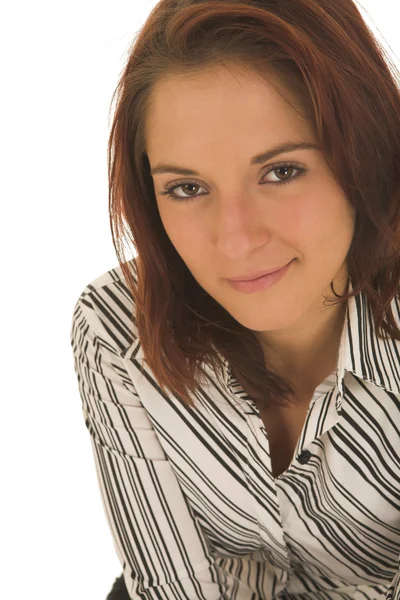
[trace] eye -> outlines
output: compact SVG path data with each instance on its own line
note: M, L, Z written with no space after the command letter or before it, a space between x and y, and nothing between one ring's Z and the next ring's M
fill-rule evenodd
M289 175L293 171L298 171L297 175L284 179L278 179L278 181L272 181L266 182L267 184L278 185L278 186L290 183L304 174L308 170L294 163L285 162L273 165L272 165L270 169L264 174L263 179L271 173L282 171L289 171ZM187 202L196 199L201 196L207 195L205 193L185 196L180 196L175 193L176 190L185 186L188 188L202 188L199 184L193 181L182 180L175 183L171 186L166 187L164 191L159 193L161 195L165 195L178 202ZM265 186L265 183L261 184Z

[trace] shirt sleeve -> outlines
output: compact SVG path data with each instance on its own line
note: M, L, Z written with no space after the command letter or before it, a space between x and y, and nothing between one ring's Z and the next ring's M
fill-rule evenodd
M231 599L213 558L209 553L204 535L183 494L175 474L163 450L108 328L98 315L89 294L81 294L74 308L70 338L85 424L89 432L93 451L96 473L103 505L117 555L122 566L126 585L131 599L160 600L204 600Z

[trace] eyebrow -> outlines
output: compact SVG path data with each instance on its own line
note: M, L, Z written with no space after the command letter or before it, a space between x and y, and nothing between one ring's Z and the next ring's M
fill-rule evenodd
M287 152L291 152L300 149L319 149L315 144L307 142L295 142L287 141L265 151L253 157L250 162L251 165L261 164L277 155ZM191 175L196 176L200 175L197 171L170 164L159 164L150 170L152 176L153 175L163 173L173 173L187 176Z

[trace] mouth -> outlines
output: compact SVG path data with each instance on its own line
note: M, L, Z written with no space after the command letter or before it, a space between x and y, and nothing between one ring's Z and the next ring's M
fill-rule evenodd
M289 263L287 263L281 267L276 267L278 268L258 272L248 276L240 276L235 278L231 278L227 279L227 281L238 282L243 282L254 281L258 279L267 275L270 275L279 271L280 271L290 264L291 260Z
M284 278L291 267L292 263L297 259L294 259L286 265L277 270L266 275L260 276L252 280L238 281L227 280L228 285L237 291L248 294L265 290L279 283Z

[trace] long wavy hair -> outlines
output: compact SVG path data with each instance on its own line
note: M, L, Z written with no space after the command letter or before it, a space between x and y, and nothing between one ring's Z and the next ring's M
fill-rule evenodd
M400 217L400 102L396 67L372 34L352 0L161 0L153 9L133 42L112 99L116 101L108 146L109 210L113 244L127 285L134 299L133 323L136 327L147 364L153 372L163 393L171 393L192 408L199 388L209 380L206 365L220 378L226 364L250 398L261 408L272 404L287 405L297 398L297 391L290 381L269 370L260 344L253 332L240 324L198 284L167 236L159 215L146 147L145 124L150 97L154 84L163 76L193 74L225 63L244 67L268 79L271 75L297 99L315 132L318 145L355 211L355 233L346 259L354 291L339 297L331 286L339 304L364 291L370 303L376 328L400 340L400 333L391 311L391 300L399 293L400 253L399 223ZM124 256L123 239L133 244L137 253L134 266Z

